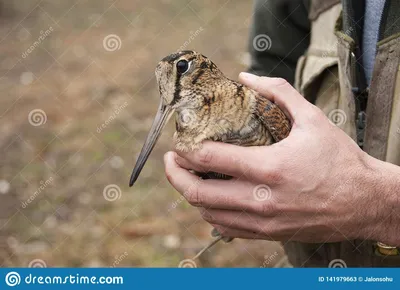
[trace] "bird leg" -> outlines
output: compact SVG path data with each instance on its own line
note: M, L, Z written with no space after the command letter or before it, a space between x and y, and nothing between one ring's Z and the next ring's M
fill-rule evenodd
M198 258L206 251L212 247L221 240L223 240L224 237L220 235L211 242L201 249L192 259L192 260L196 260Z
M212 237L214 237L216 238L204 247L194 256L192 260L194 260L198 258L206 251L212 247L216 244L221 240L222 240L226 243L228 243L232 241L234 239L230 237L225 237L220 234L214 227L211 232Z

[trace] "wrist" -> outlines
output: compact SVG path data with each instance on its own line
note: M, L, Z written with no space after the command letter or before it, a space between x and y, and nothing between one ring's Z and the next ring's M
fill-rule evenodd
M368 155L365 164L367 173L365 177L366 189L366 196L368 204L365 211L366 215L366 224L363 232L362 239L378 241L395 246L400 246L400 167L374 158Z

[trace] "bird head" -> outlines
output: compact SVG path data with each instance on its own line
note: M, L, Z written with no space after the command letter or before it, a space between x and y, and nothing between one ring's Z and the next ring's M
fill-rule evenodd
M137 179L142 169L157 141L164 127L174 112L180 113L186 110L192 110L203 106L205 102L205 95L210 91L210 87L215 86L215 81L225 78L222 73L213 62L203 55L194 51L186 50L171 54L162 59L158 64L155 71L160 95L160 104L151 128L149 133L138 158L130 179L130 186L132 186Z
M195 108L203 105L202 91L208 87L214 85L215 79L223 77L222 73L213 62L203 55L194 51L187 50L169 55L161 60L157 66L155 72L159 88L160 95L162 103L174 110L178 110L182 108ZM207 80L214 82L207 84Z

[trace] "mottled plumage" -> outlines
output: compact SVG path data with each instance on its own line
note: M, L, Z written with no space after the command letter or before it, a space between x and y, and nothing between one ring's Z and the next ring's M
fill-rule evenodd
M290 130L290 123L280 109L274 104L254 91L241 84L226 78L213 62L201 54L191 51L183 51L164 58L155 69L161 97L174 108L177 114L176 123L176 132L174 136L175 143L178 150L188 151L197 149L201 146L201 142L208 139L245 146L267 145L285 138ZM183 74L176 73L175 63L180 60L185 60L189 62L190 66L187 72Z
M244 146L250 146L269 145L279 141L288 136L291 128L290 122L278 106L255 91L235 81L227 79L213 62L203 55L196 52L187 50L169 55L160 61L156 68L156 75L161 99L160 106L148 137L139 156L131 177L130 186L135 182L162 130L171 115L176 111L176 131L173 138L177 149L185 152L200 149L203 140L214 140ZM209 174L204 178L226 178L215 174Z

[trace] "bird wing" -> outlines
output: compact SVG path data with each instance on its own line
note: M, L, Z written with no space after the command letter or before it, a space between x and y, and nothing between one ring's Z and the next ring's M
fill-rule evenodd
M256 114L265 127L266 127L276 142L278 142L285 138L289 135L291 128L291 123L287 116L283 112L277 105L269 100L265 97L257 93L256 100L257 101L256 108Z

